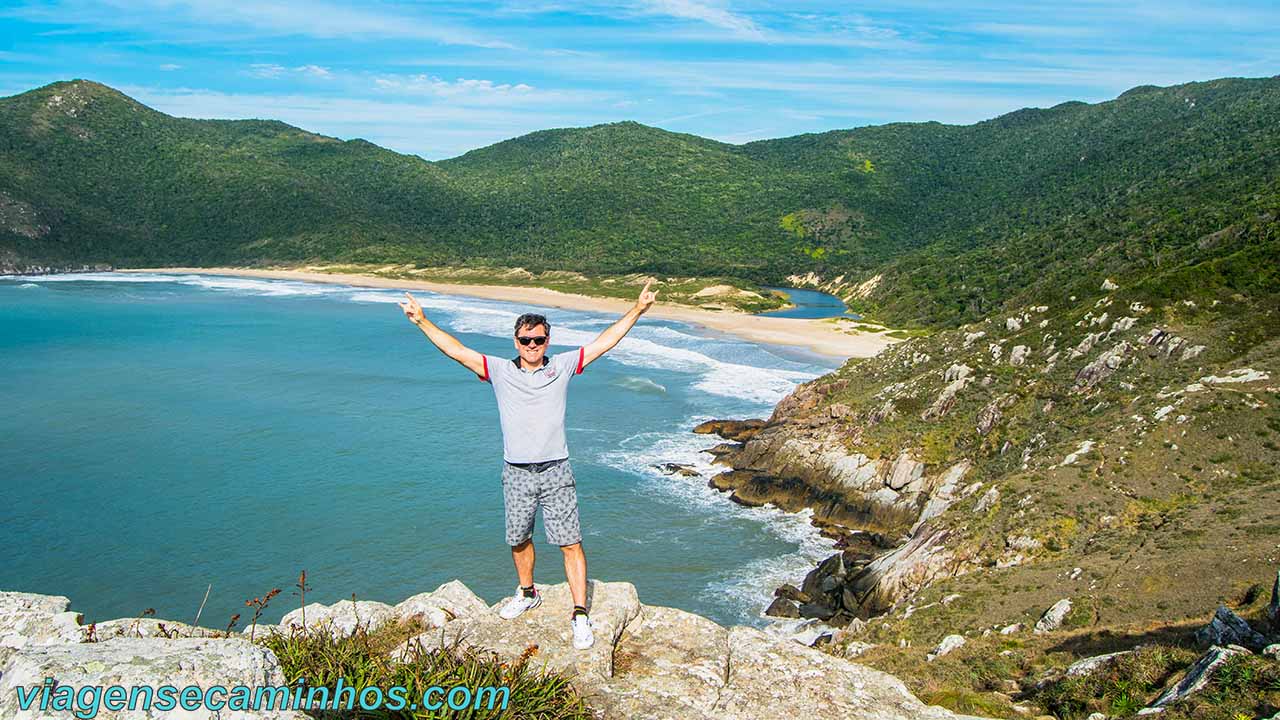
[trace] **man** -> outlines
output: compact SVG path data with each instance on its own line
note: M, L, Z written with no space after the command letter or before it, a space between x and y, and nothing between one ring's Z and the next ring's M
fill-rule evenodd
M570 617L575 649L590 648L594 640L586 605L586 561L581 542L575 482L569 462L564 426L568 380L617 344L655 301L656 291L649 291L653 280L649 278L634 306L590 343L575 350L546 357L551 328L545 316L529 313L516 319L513 343L518 356L508 359L477 353L429 321L412 295L399 307L439 350L491 384L497 400L504 447L503 488L506 534L519 582L517 592L498 612L508 620L541 604L541 597L533 582L535 551L531 540L536 510L541 506L547 542L561 546L566 576L575 606Z

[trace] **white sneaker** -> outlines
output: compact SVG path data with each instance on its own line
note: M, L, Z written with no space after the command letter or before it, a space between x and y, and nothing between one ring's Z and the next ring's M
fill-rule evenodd
M542 603L541 593L535 587L535 592L533 597L525 597L522 591L518 586L515 596L511 598L503 605L499 611L499 615L505 619L513 619L528 610L538 607Z
M594 642L593 627L592 623L588 616L584 615L575 615L571 621L574 647L579 650L588 648L592 646Z

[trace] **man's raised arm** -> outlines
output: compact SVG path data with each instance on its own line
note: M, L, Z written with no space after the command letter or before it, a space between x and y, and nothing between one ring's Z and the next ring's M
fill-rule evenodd
M458 362L485 380L485 362L482 354L464 346L461 342L426 318L416 299L406 291L407 302L399 303L407 318L417 326L442 353Z
M652 278L647 281L634 306L616 322L606 329L595 339L584 346L583 361L583 368L615 346L629 331L642 314L650 308L656 299L656 291L650 291L650 287L653 282Z

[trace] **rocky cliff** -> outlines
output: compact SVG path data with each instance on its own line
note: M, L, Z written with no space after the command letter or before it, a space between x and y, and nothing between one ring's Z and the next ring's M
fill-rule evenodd
M815 523L836 540L835 552L812 570L800 585L778 587L769 614L834 625L832 650L890 646L920 658L949 638L972 638L1007 630L1011 644L1055 609L1057 630L1105 635L1124 625L1129 649L1153 638L1189 645L1207 607L1245 603L1280 561L1280 409L1280 296L1244 281L1224 287L1192 263L1132 281L1108 279L1087 295L1071 296L1063 303L1016 306L983 321L897 343L874 358L851 360L840 370L800 386L747 434L726 430L726 442L710 451L728 470L709 481L737 502L812 510ZM1261 238L1275 232L1275 217L1266 214L1251 231ZM897 667L885 651L878 666Z
M1029 306L983 322L896 344L874 358L852 360L838 371L800 386L746 435L710 425L734 440L711 451L729 469L709 482L739 502L812 510L815 523L837 540L841 554L831 556L800 591L785 590L799 614L843 624L906 606L915 594L935 581L980 572L986 577L1036 578L1033 585L1089 595L1105 615L1152 618L1176 608L1194 612L1217 601L1221 590L1267 574L1280 532L1272 504L1257 501L1280 492L1280 428L1276 297L1261 301L1232 293L1161 303L1108 281L1092 298L1076 298L1064 307ZM1216 581L1186 589L1169 580L1198 573L1209 568ZM1213 559L1226 544L1238 559L1227 568ZM1148 579L1123 577L1124 566L1141 563ZM1085 570L1068 582L1039 576L1070 573L1077 565Z

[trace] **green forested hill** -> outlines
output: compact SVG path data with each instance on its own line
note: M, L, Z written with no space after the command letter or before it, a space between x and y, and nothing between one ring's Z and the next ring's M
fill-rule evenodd
M57 83L0 100L0 264L105 262L124 266L312 261L407 262L736 276L768 283L811 272L843 295L877 274L882 279L853 304L897 325L952 325L984 316L1008 302L1049 299L1099 285L1103 277L1168 277L1179 265L1221 258L1234 270L1277 260L1276 247L1231 229L1280 216L1280 83L1280 77L1136 88L1109 102L1021 110L976 125L895 124L733 145L630 123L535 132L435 164L359 141L338 141L277 122L188 120L156 112L105 86L84 80ZM1197 282L1232 283L1240 278L1199 273Z

